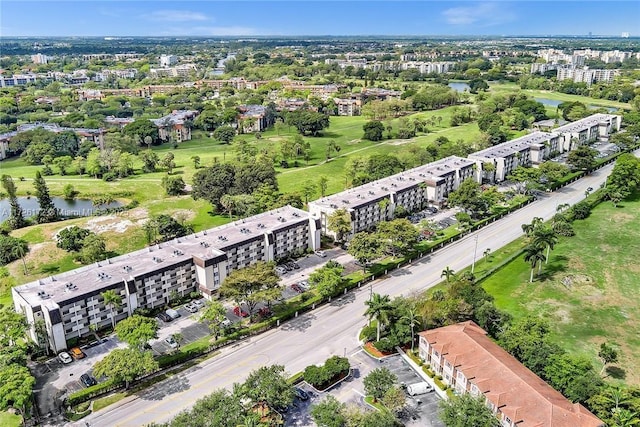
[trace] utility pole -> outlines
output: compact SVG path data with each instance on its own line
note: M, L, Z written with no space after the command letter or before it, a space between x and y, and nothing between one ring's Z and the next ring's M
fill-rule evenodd
M474 272L475 265L476 259L477 250L478 242L478 236L476 233L475 238L475 244L474 249L473 260L471 270L472 275Z

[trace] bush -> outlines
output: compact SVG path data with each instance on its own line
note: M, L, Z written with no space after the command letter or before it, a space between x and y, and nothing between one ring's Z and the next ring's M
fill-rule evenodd
M362 330L360 334L361 339L365 341L371 341L375 339L377 335L377 331L375 326L367 326L362 329Z
M395 347L395 343L387 337L383 338L379 341L377 341L373 344L376 349L383 353L388 353L393 352Z
M117 175L116 173L112 172L106 172L102 177L103 180L107 182L111 182L116 180L118 176Z
M87 401L93 398L102 394L118 388L123 385L121 383L117 383L111 380L108 380L93 386L83 389L68 396L66 400L66 405L70 406L74 406Z
M27 254L29 250L27 242L21 239L6 235L0 235L0 265L4 265L9 263Z
M349 371L350 365L347 358L337 356L333 356L326 360L323 366L310 365L306 368L303 375L305 380L316 388L321 390L326 388L338 380Z

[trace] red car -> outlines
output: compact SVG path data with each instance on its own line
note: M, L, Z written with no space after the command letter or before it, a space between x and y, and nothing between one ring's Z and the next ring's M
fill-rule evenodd
M299 293L303 293L304 291L304 290L299 284L295 283L291 285L291 289Z
M260 309L259 308L258 313L262 318L270 317L272 314L271 310L268 307L264 307Z
M235 306L233 310L234 314L239 317L248 317L248 313L238 306Z

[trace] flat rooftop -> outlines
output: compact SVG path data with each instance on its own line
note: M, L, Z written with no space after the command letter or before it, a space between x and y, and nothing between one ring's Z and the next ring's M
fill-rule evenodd
M613 118L617 118L617 115L609 114L597 113L582 119L567 124L559 127L553 130L554 132L559 133L564 133L577 132L581 131L598 124L609 121Z
M557 135L553 133L541 132L537 131L532 133L479 151L471 154L469 157L479 159L490 159L507 157L531 147L533 145L541 144L557 136Z
M408 188L413 187L424 181L428 185L434 186L443 181L445 176L459 169L471 166L476 162L471 160L455 156L450 156L400 173L329 196L310 202L318 206L333 209L339 209L343 208L348 210L372 203Z
M149 247L56 275L15 287L14 290L32 306L37 306L48 300L61 304L68 300L84 294L110 288L127 281L184 263L192 262L193 255L203 260L224 255L224 249L258 237L263 238L265 233L274 232L287 227L309 221L308 212L289 206L286 206L257 215Z

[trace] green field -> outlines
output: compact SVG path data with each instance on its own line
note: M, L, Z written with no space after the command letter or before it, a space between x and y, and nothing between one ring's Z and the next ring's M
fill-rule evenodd
M602 364L597 358L598 347L603 341L614 342L621 349L621 360L616 365L627 373L624 379L628 384L639 385L640 381L640 315L638 309L638 294L640 290L640 268L636 260L640 253L640 194L615 209L609 201L596 206L589 219L574 222L576 236L562 239L552 252L549 264L544 266L541 277L529 284L530 266L520 257L483 282L485 289L494 296L498 307L507 311L517 318L529 314L538 315L549 320L552 326L554 340L564 348L573 353L585 354L594 360L594 365L599 368Z
M22 416L18 415L11 414L7 412L0 412L0 426L5 427L17 427L22 425Z

